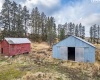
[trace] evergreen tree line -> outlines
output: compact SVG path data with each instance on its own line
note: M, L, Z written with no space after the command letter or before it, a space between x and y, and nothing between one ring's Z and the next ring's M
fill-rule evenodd
M3 3L2 9L0 13L0 24L1 22L0 26L1 25L3 29L2 34L2 38L7 37L22 37L26 36L27 32L27 22L29 19L29 12L26 6L22 7L19 3L19 5L15 2L14 1L12 2L8 0L5 0L4 5Z
M29 11L26 6L21 7L23 6L13 1L12 3L10 0L5 0L4 5L3 3L2 9L0 13L0 26L2 26L2 32L0 36L1 36L0 38L3 39L5 37L28 37L33 40L36 41L40 42L41 41L47 41L51 46L55 41L55 39L58 35L58 39L61 40L71 35L74 35L80 37L84 39L85 37L85 25L84 27L81 23L79 24L75 24L71 22L69 23L65 23L64 25L60 24L58 25L58 29L56 29L56 25L55 22L54 17L50 17L46 16L47 15L43 12L40 12L38 8L38 7L33 8L32 11L29 12ZM100 29L99 25L96 25L96 24L90 27L90 40L88 41L95 43L99 43L100 33ZM26 34L29 32L30 32L30 35Z
M56 36L56 25L53 17L47 17L44 13L43 11L41 14L36 6L35 9L34 7L31 13L30 23L31 27L31 36L30 37L35 41L48 41L48 42L51 46L51 43L54 43L54 40Z
M100 40L100 26L95 24L94 25L90 27L90 40L88 40L92 43L98 43L96 44L100 43L99 38Z
M29 11L26 6L22 7L22 5L18 4L15 2L14 1L12 2L9 0L5 0L4 5L3 3L2 9L0 13L0 26L1 24L3 31L2 29L2 33L1 38L3 39L5 37L27 37L27 34L29 29L31 33L32 34L28 36L30 38L35 41L46 41L51 45L53 42L54 44L54 39L56 36L56 26L55 21L53 17L48 17L43 13L45 12L42 12L40 13L37 7L33 8L31 12L29 14Z
M58 36L59 40L61 40L71 35L75 35L76 36L84 39L85 37L85 25L84 27L81 23L76 25L74 23L70 22L71 23L66 23L63 25L59 24L58 27Z

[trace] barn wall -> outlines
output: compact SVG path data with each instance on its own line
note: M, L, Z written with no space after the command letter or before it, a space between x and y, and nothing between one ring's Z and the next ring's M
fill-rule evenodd
M1 41L0 43L0 54L1 52Z
M84 52L85 50L84 55L84 62L95 62L95 48L91 47L87 48L83 48L85 49Z
M67 51L67 47L53 47L53 58L64 59L62 60L67 60ZM65 52L66 54L64 54Z
M95 48L88 44L72 36L69 37L61 41L57 44L53 46L53 57L56 58L61 59L61 54L60 56L59 52L60 54L59 47L63 46L70 47L83 47L84 49L84 62L95 62ZM67 60L67 59L66 58L66 60Z
M59 60L60 56L59 51L59 47L55 46L53 46L53 56L54 58L58 58Z
M57 44L54 46L63 46L74 47L72 46L81 47L87 47L88 46L89 48L90 44L89 46L88 44L83 42L83 41L77 39L71 36L72 37L69 37L61 41Z
M6 42L5 40L1 42L1 50L3 47L3 54L5 55L9 55L9 46L8 42Z
M30 52L30 43L25 43L27 44L11 44L10 47L10 55L22 54L23 53Z

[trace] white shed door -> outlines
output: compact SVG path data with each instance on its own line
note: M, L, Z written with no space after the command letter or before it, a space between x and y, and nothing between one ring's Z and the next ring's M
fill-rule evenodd
M68 55L67 57L68 52L68 48L66 47L60 47L60 59L67 60L67 59Z
M82 62L84 61L84 48L75 48L75 61Z

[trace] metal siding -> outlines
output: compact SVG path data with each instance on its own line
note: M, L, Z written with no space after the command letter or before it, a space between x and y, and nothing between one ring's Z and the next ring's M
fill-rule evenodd
M54 45L53 47L52 54L53 52L52 56L53 58L57 57L55 56L56 52L56 49Z
M61 59L60 51L60 47L57 47L57 52L58 50L57 57L59 59Z
M3 48L3 54L9 56L9 45L4 39L1 43L1 48Z
M1 44L1 48L3 48L3 54L8 56L12 56L18 54L25 53L26 52L30 52L31 48L30 47L30 43L22 44L7 44L9 43L5 40L3 40ZM20 53L19 51L20 49Z
M78 47L80 48L75 48L75 61L82 62L84 62L84 48L82 48Z
M58 52L58 47L54 46L53 47L53 56L54 58L58 58L59 53Z
M61 58L60 55L59 51L60 53L60 48L57 48L61 46L64 47L62 46L71 47L83 47L84 49L84 62L95 62L95 47L92 46L76 38L72 36L69 37L59 42L58 44L54 45L53 50L53 57L56 58L60 59ZM54 47L55 47L55 48L54 49Z
M84 62L92 62L90 63L95 62L95 56L93 52L91 53L85 53L84 56Z
M29 43L25 44L10 44L10 48L9 46L10 50L9 49L10 52L10 56L17 55L17 54L21 54L25 53L30 52L30 48L31 50L30 45Z
M77 37L73 35L70 37L73 37L89 45L95 48L96 47L92 44L79 37Z
M67 60L68 56L67 58L68 52L68 51L67 47L60 47L60 52L59 50L60 54L59 52L60 56L60 59Z
M28 40L30 39L24 38L5 38L6 41L10 44L17 44L28 43L32 43Z
M62 51L65 49L62 50L62 47L57 46L53 46L53 58L64 59L62 60L67 60L68 56L67 58L67 47L63 47L66 48L66 51ZM65 54L63 53L66 52Z
M75 46L74 39L74 37L72 37L67 40L66 38L66 43L67 47L71 47Z
M89 51L94 52L92 51L96 51L94 50L96 49L91 46L89 46Z
M88 44L84 43L84 42L77 39L75 39L75 47L85 47L90 46Z
M90 63L95 62L95 48L91 47L87 47L89 48L84 48L85 50L84 58L84 62L92 62Z
M67 46L71 47L75 45L73 36L71 40L70 38L71 37L67 38L61 41L57 44L54 46Z

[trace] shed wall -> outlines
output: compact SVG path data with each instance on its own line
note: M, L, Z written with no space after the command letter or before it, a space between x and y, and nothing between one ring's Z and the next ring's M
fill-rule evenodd
M23 53L30 52L30 43L25 43L27 44L11 44L10 47L10 55L22 54Z
M1 51L3 47L3 54L8 56L12 56L18 54L29 52L30 52L31 49L30 44L31 43L18 44L10 44L5 40L4 39L1 43Z
M59 49L61 46L66 46L66 47L81 47L84 48L84 62L95 62L95 48L93 47L92 46L78 39L71 36L61 41L61 42L59 42L59 43L53 46L53 56L55 58L61 59L59 52L60 52ZM65 58L62 59L67 60L67 58L66 59ZM67 57L68 57L68 56Z
M8 55L9 55L9 45L5 40L1 42L1 51L2 49L3 47L3 54Z

